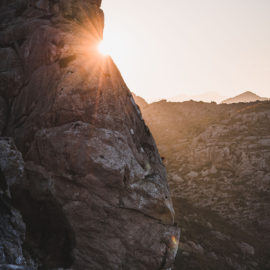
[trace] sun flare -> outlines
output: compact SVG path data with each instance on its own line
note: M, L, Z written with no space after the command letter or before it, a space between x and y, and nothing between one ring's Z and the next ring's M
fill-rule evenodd
M103 40L99 43L98 48L99 52L103 55L106 56L111 55L111 49L109 45L109 43L104 40Z
M96 49L98 54L102 57L105 58L110 57L113 61L122 71L125 76L128 76L125 72L125 67L131 63L128 61L131 50L131 45L135 43L130 41L132 41L132 39L129 35L129 33L122 32L106 31L105 27L103 38L97 45Z
M102 55L106 57L109 56L117 63L119 63L122 58L123 60L126 51L125 48L124 43L121 39L120 36L114 33L107 33L105 30L104 35L104 39L99 42L98 47L98 52Z

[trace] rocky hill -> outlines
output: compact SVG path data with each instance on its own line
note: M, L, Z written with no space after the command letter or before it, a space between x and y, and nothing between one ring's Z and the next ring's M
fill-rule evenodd
M174 211L166 177L166 172L153 139L129 90L123 80L120 73L110 57L104 57L97 52L97 45L103 34L104 18L100 0L12 0L0 2L0 137L0 239L0 269L72 269L76 270L89 269L168 269L173 265L179 237L179 229L174 225Z
M176 214L176 220L182 228L182 234L175 269L214 269L270 269L270 244L270 102L260 102L218 105L214 103L191 102L176 103L161 101L149 105L141 111L155 138L169 175L169 183L172 193Z
M222 101L222 103L227 103L227 104L243 102L249 102L262 101L269 100L269 98L261 97L250 91L247 91L243 93L234 97L227 99Z

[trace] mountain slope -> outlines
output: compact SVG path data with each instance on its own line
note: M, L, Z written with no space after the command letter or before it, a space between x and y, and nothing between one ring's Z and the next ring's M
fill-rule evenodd
M160 152L163 157L169 177L169 183L172 193L176 214L176 220L182 229L182 236L179 247L175 269L195 270L200 269L227 269L269 269L270 231L270 187L270 101L247 103L221 104L219 105L192 101L180 103L161 101L149 105L142 111L143 115L155 138Z
M261 97L252 92L248 91L245 92L232 98L227 99L222 101L222 103L227 103L227 104L243 102L249 102L262 101L269 100L269 98L267 98Z

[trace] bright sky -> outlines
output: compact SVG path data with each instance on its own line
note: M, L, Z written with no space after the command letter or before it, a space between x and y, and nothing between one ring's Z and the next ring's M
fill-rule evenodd
M104 37L106 46L110 46L111 55L118 66L130 90L150 101L171 97L181 94L194 95L205 92L214 91L224 96L234 96L246 90L254 91L257 95L270 97L270 0L118 0L103 0L102 7L105 13L105 30Z

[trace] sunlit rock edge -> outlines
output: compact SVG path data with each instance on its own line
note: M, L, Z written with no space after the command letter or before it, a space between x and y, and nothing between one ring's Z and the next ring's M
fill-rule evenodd
M172 267L176 253L180 231L174 224L174 212L166 178L166 171L149 130L144 123L141 114L119 72L110 57L104 57L98 54L96 47L102 37L104 18L99 1L2 1L0 18L1 24L0 53L1 57L0 74L1 81L0 90L0 131L3 136L12 137L24 160L24 174L20 179L2 180L5 185L3 193L12 206L20 210L24 221L20 220L21 226L25 224L20 241L24 242L24 258L21 262L3 256L7 253L2 250L1 262L3 267L12 269L13 265L27 265L34 269L41 265L49 269L60 267L78 269L164 269Z

